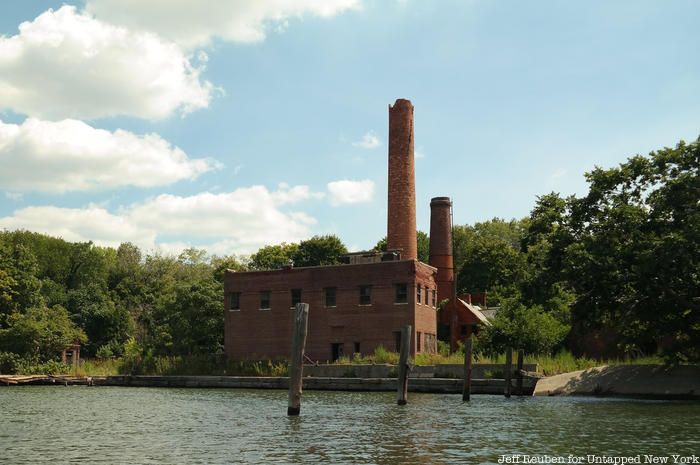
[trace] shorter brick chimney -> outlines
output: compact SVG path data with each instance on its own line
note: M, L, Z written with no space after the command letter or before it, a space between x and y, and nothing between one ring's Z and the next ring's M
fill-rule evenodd
M447 299L454 303L454 271L452 237L452 204L449 197L436 197L431 200L430 205L431 209L430 232L429 264L438 269L436 278L438 302Z

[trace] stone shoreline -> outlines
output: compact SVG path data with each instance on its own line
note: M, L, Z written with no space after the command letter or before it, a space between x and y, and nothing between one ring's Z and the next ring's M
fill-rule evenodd
M538 382L533 395L538 396L591 396L620 397L668 400L680 399L687 400L700 400L700 366L688 365L669 367L658 365L622 365L618 366L602 366L543 378Z

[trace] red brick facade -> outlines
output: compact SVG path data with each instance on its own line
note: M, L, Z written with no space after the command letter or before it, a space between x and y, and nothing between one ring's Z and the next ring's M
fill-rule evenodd
M414 108L409 100L397 99L394 105L389 107L388 173L388 211L387 234L387 250L400 249L402 259L417 259L416 205L414 155L414 135L413 118Z
M403 325L409 324L413 326L411 353L431 352L436 350L436 268L414 260L402 260L363 264L311 267L255 272L225 272L225 352L230 359L288 357L291 345L292 289L301 289L300 301L310 304L306 355L314 361L332 360L340 355L351 356L355 352L370 354L380 345L391 351L397 350L397 334ZM406 303L397 303L397 288L406 284ZM326 294L330 288L335 288L335 306L326 305ZM369 286L369 304L361 304L361 287L367 300L367 290L364 286ZM261 309L261 304L266 305L269 294L269 309ZM417 302L419 286L421 301Z

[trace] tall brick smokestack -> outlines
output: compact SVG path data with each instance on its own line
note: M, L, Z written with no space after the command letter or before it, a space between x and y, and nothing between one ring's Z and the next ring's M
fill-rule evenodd
M388 177L388 208L387 249L401 249L401 259L417 259L416 212L415 189L413 112L414 108L410 101L405 99L397 99L394 105L389 107Z
M445 299L449 299L452 304L455 300L454 291L454 268L452 238L452 223L451 212L452 204L449 197L436 197L431 199L431 203L429 264L438 269L436 281L437 287L437 300L440 302Z

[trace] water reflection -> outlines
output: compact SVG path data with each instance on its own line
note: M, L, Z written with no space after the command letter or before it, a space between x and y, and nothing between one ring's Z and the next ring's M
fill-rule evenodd
M286 391L108 388L75 387L28 387L0 389L0 463L326 463L397 464L496 463L499 454L580 455L693 454L700 450L700 403L631 401L576 398L504 398L496 396L473 396L470 403L462 403L460 395L410 395L408 406L396 406L394 393L305 392L300 417L286 417Z

